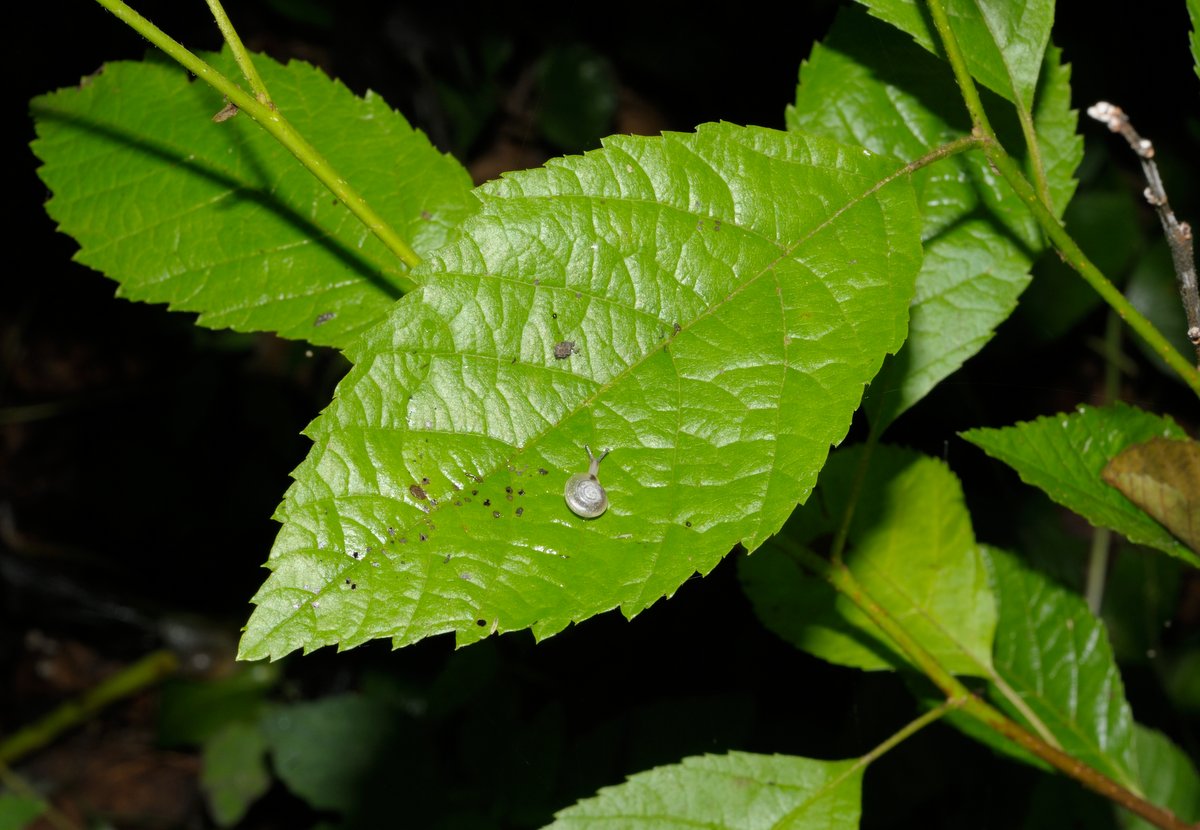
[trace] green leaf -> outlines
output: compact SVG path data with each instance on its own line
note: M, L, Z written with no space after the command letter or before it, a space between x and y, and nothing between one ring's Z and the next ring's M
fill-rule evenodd
M294 794L316 808L350 812L364 797L364 790L389 776L388 753L394 751L396 740L396 715L389 708L369 698L349 694L326 697L314 702L280 707L263 719L262 730L270 748L273 766L278 776Z
M242 657L255 658L336 643L342 648L389 636L397 646L451 630L462 645L496 632L531 627L538 638L617 605L630 617L674 591L694 573L705 574L738 542L755 549L810 492L831 444L843 439L865 384L905 336L908 303L920 258L916 202L897 161L813 137L721 124L659 138L612 137L602 150L509 176L482 189L483 209L418 274L424 284L350 352L355 367L339 387L334 402L307 431L315 443L277 515L283 523L242 644ZM599 471L612 506L596 520L580 520L565 507L564 483L587 466L584 445L612 451Z
M907 450L880 445L873 450L850 524L845 562L865 591L949 670L959 674L984 675L990 671L995 611L958 480L942 462ZM764 625L796 646L831 662L872 670L901 668L909 663L890 640L854 605L822 580L810 576L786 556L786 547L834 535L858 478L862 447L834 452L823 471L814 499L795 515L785 531L787 541L771 542L769 551L740 561L742 583Z
M996 326L1010 315L1029 280L1029 267L1044 243L1023 204L992 174L982 153L972 152L940 161L913 174L924 217L925 261L918 277L908 341L899 354L889 360L872 385L868 407L873 421L891 422L989 342ZM910 160L969 133L971 127L945 66L906 39L901 33L850 8L838 16L828 38L816 47L801 70L795 105L787 109L788 128L818 133ZM1051 48L1035 114L1035 126L1053 148L1042 154L1050 189L1060 213L1074 189L1073 173L1082 156L1082 142L1074 135L1076 116L1069 103L1069 70L1059 63L1059 51ZM1019 124L994 97L989 101L1004 142L1017 147L1021 141Z
M1056 502L1080 514L1095 526L1107 527L1123 534L1133 542L1151 546L1200 567L1200 558L1116 490L1102 481L1102 471L1110 459L1126 447L1153 437L1181 438L1187 435L1171 419L1150 414L1123 404L1103 408L1080 406L1075 414L1048 416L1000 429L981 428L959 433L963 438L982 448L987 454L1012 466L1025 482L1041 488Z
M945 4L950 24L965 58L968 70L975 80L1027 111L1031 109L1039 73L1054 17L1054 0L946 0ZM942 55L941 43L925 5L914 0L859 0L877 17L910 34L919 45L936 54Z
M43 164L38 173L54 195L47 203L48 213L82 246L75 258L120 282L118 294L128 299L169 304L172 309L200 312L199 323L212 328L275 332L287 337L344 348L363 328L380 320L401 292L404 266L284 148L243 114L219 124L210 119L225 103L219 93L161 59L111 63L79 85L33 99L38 138L31 145ZM466 172L371 92L360 98L313 67L297 61L284 66L260 55L255 62L281 112L421 255L439 246L476 204ZM227 54L204 56L228 75L240 76Z
M23 830L31 825L47 809L48 805L40 799L6 793L0 793L0 830Z
M709 755L686 758L679 763L650 770L630 777L625 783L600 790L598 794L558 813L549 829L617 827L633 830L640 828L701 827L717 830L807 830L853 830L859 826L863 764L858 760L824 761L795 757L736 752L721 756Z
M1195 766L1188 756L1162 733L1135 723L1134 742L1142 790L1147 800L1171 811L1184 822L1200 822L1200 779ZM1123 828L1127 830L1151 830L1153 825L1121 809L1118 814Z
M1024 565L1017 557L991 547L984 550L998 611L994 656L994 672L988 694L998 706L1046 740L1127 787L1138 790L1133 743L1133 721L1103 623L1093 616L1080 596L1053 583L1046 576Z
M237 824L245 815L248 810L270 787L271 778L266 766L267 743L256 724L234 723L226 727L206 742L203 749L200 785L205 794L210 813L220 827L230 827Z

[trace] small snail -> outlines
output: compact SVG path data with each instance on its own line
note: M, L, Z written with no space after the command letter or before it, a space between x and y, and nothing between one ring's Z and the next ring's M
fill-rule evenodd
M608 502L606 491L600 483L597 476L599 465L610 451L606 451L596 458L589 447L585 445L590 462L588 472L574 475L567 481L564 492L566 502L571 511L582 518L597 518L607 510Z

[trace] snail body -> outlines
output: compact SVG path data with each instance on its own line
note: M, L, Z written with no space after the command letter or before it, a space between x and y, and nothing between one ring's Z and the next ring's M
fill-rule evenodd
M570 510L582 518L595 518L603 514L608 509L608 498L605 490L598 480L598 470L600 463L608 453L607 450L598 457L594 456L589 447L585 445L590 463L587 472L577 474L568 479L564 491L564 497Z

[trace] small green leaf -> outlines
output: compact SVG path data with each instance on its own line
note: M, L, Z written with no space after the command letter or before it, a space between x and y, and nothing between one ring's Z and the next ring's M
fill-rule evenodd
M899 354L889 359L871 386L867 406L873 420L891 422L989 342L997 325L1010 315L1029 279L1030 262L1045 243L1024 206L990 171L982 154L974 151L941 161L913 174L923 215L926 253L913 304L909 339ZM854 9L846 9L801 69L796 102L787 112L788 128L818 133L910 160L969 133L970 125L945 66L892 28ZM1059 213L1074 191L1073 173L1082 156L1082 143L1074 133L1077 115L1070 108L1069 73L1052 47L1034 115L1036 128L1051 148L1042 154L1049 186ZM1004 143L1018 147L1022 140L1019 127L1007 106L988 96Z
M1107 527L1123 534L1133 542L1151 546L1200 567L1200 556L1190 551L1161 526L1114 489L1106 485L1101 478L1104 467L1112 457L1128 446L1154 437L1181 438L1187 436L1171 419L1150 414L1123 404L1103 408L1080 407L1075 414L1050 416L1000 429L980 428L961 433L962 437L982 448L987 454L1012 466L1025 482L1041 488L1056 502L1080 514L1095 526Z
M0 793L0 830L24 830L32 825L36 819L44 813L48 807L47 803L40 799L5 793Z
M994 657L995 674L989 686L989 697L1006 712L1046 740L1127 787L1137 789L1136 767L1133 755L1133 721L1103 623L1091 614L1082 598L1050 581L1046 576L1025 566L1017 557L997 549L984 548L998 612Z
M941 462L906 450L880 445L873 450L851 522L844 560L864 590L949 670L961 674L982 676L990 673L995 611L958 480ZM808 575L784 553L788 544L806 544L835 533L854 487L862 449L855 447L834 453L823 470L814 499L795 515L785 531L788 542L770 542L770 551L740 561L742 583L764 624L796 646L831 662L870 670L899 668L909 664L893 644L857 607L822 580Z
M1194 764L1184 752L1162 733L1135 723L1134 742L1141 790L1148 801L1168 809L1184 822L1200 822L1200 777ZM1153 830L1153 825L1123 810L1119 810L1118 814L1123 830Z
M270 748L273 766L279 777L293 793L314 807L349 812L360 802L367 787L386 779L389 774L388 752L395 748L396 714L389 708L369 698L350 694L327 697L314 702L280 707L262 719L262 730Z
M823 761L796 757L735 752L720 756L710 755L686 758L677 764L657 768L630 777L625 783L600 790L598 794L558 813L548 830L568 830L572 828L620 827L629 830L678 827L700 827L724 830L854 830L859 826L863 764L859 760Z
M1031 109L1040 69L1054 17L1054 0L946 0L945 4L950 24L964 56L969 71L975 80L1027 111ZM914 0L859 0L877 17L908 33L924 48L938 55L942 54L941 43L925 5Z
M219 827L230 827L236 825L251 807L270 787L271 778L266 766L267 744L257 724L233 723L224 728L204 744L200 784L209 806L210 813Z
M408 295L350 354L355 366L337 390L334 402L307 431L315 443L277 515L283 523L241 647L245 659L390 637L397 646L451 630L462 645L496 632L532 627L538 638L617 606L630 617L717 563L736 543L755 549L810 492L831 444L844 438L864 385L902 341L919 254L916 202L898 161L818 138L722 124L658 138L612 137L601 150L509 176L482 189L483 207L418 273L424 287ZM612 451L599 470L611 507L597 520L580 519L566 507L563 485L588 467L585 446Z
M200 312L199 323L214 328L273 332L314 343L344 347L365 327L378 321L399 295L404 266L281 145L243 114L218 124L210 119L225 103L219 94L184 71L157 58L139 62L115 62L76 86L33 99L38 138L31 145L43 164L38 173L53 193L46 210L81 247L75 258L121 283L118 294L132 300L170 304L171 309ZM455 226L476 206L467 172L371 92L360 98L307 63L293 62L283 66L260 54L254 60L280 111L421 255L441 245ZM227 53L203 56L228 75L241 76Z

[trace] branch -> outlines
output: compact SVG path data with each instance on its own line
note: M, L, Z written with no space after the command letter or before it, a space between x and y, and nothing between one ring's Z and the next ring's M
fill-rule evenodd
M945 694L949 703L1090 789L1111 800L1163 830L1197 830L1169 811L1150 802L1079 760L1035 735L969 690L929 652L861 586L845 564L830 562L799 546L785 543L788 554L801 565L826 579L836 590L852 602L899 647L915 666Z
M12 734L0 742L0 764L12 764L28 754L45 746L66 731L84 723L103 708L116 701L133 695L175 673L180 662L172 651L160 650L151 653L106 679L77 699L64 703L36 722Z
M262 103L255 97L247 93L210 65L185 48L121 0L95 0L100 4L188 70L223 94L236 109L243 111L285 147L361 221L377 238L403 262L411 268L421 263L420 257L308 141L296 131L277 109ZM218 113L217 121L233 116L233 111L228 108ZM406 275L404 289L408 290L416 286L416 282Z
M1167 195L1154 159L1155 151L1151 141L1140 136L1133 127L1128 117L1120 107L1101 100L1086 111L1090 117L1103 123L1113 132L1121 134L1139 158L1148 184L1144 192L1147 202L1154 207L1159 216L1172 255L1178 288L1187 319L1187 337L1196 349L1198 370L1200 368L1200 292L1198 288L1192 241L1192 232L1189 223L1178 221L1169 205Z

